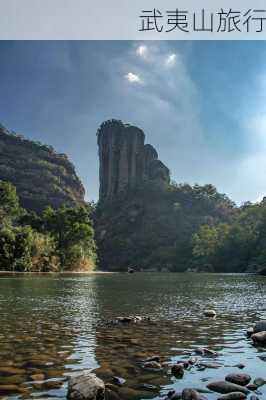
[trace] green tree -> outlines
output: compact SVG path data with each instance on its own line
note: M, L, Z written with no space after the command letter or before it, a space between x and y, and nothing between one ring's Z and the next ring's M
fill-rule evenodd
M96 260L96 248L94 240L94 232L92 224L91 215L92 210L89 205L86 207L80 207L74 208L62 207L56 210L49 207L43 212L43 222L45 231L52 234L57 244L57 250L61 265L63 269L71 269L78 265L93 268Z
M31 267L32 271L45 272L57 272L60 270L60 266L59 259L56 253L56 243L53 237L48 233L42 233L34 231L33 232L31 251L31 261L32 266Z
M14 254L15 248L15 241L16 237L14 229L11 226L7 225L2 225L0 228L0 270L6 270L8 271L13 269Z
M0 223L2 223L15 217L18 216L19 212L20 212L19 201L16 192L16 188L11 183L3 181L0 181Z
M32 253L33 245L34 233L31 227L28 226L24 227L13 226L7 224L2 226L0 230L0 269L3 270L14 271L27 272L31 270L32 266Z
M217 259L226 245L226 242L228 239L230 231L230 226L225 223L221 223L213 226L207 225L202 225L199 229L199 231L192 236L192 242L193 248L192 253L194 258L194 262L198 263L211 265L217 268Z

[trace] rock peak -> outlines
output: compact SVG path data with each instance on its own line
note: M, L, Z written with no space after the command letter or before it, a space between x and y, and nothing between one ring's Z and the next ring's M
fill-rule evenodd
M100 201L105 200L111 200L115 198L117 194L133 187L138 183L149 180L156 180L170 182L170 174L169 170L158 158L158 154L154 147L149 144L145 144L145 134L140 128L128 124L124 124L122 121L113 119L103 122L97 132L97 138L99 150L100 170L100 190L99 197Z

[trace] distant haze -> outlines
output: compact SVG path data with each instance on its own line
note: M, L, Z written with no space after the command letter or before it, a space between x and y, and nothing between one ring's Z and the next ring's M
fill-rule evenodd
M247 200L256 201L262 198L266 191L266 42L214 42L104 42L82 41L19 42L1 41L0 46L1 61L0 66L0 122L7 127L35 140L52 145L60 152L66 153L76 166L77 171L85 186L88 200L98 200L98 160L96 131L101 122L107 119L116 118L138 126L145 131L146 143L152 143L158 151L160 159L171 169L171 176L175 181L202 184L211 183L239 204Z

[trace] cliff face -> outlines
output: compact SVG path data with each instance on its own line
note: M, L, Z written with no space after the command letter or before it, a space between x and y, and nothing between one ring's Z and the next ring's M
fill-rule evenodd
M99 197L100 201L114 199L116 195L128 189L132 189L138 183L149 180L161 180L169 183L170 179L169 169L158 159L158 155L155 149L150 144L144 144L145 136L142 130L136 127L128 125L116 120L111 120L103 123L100 127L97 133L99 151L100 169L100 190Z
M72 206L84 203L84 196L85 192L81 182L77 176L73 165L68 159L66 155L57 153L50 147L26 139L20 135L17 135L0 125L0 180L8 181L12 183L16 186L22 207L39 212L45 207L50 205L55 208L63 205Z
M219 194L212 185L199 186L177 185L170 182L169 170L158 158L157 151L149 144L144 144L145 138L143 131L136 127L126 125L119 121L113 120L103 123L97 133L98 139L100 163L100 198L95 217L95 223L100 269L126 271L129 265L144 269L164 269L172 271L182 271L189 267L192 259L192 236L202 224L228 221L233 211L232 203L226 196Z

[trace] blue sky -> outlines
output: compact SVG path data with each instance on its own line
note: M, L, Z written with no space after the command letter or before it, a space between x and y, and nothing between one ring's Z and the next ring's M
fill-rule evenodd
M0 46L0 123L33 139L52 145L60 152L65 152L74 163L86 189L88 200L98 200L98 159L95 133L100 123L109 118L117 118L141 127L146 135L146 140L157 148L160 159L170 168L172 179L178 182L199 183L211 183L239 204L247 200L256 201L266 195L266 43L262 41L199 41L173 42L81 41L63 42L51 41L1 41Z

